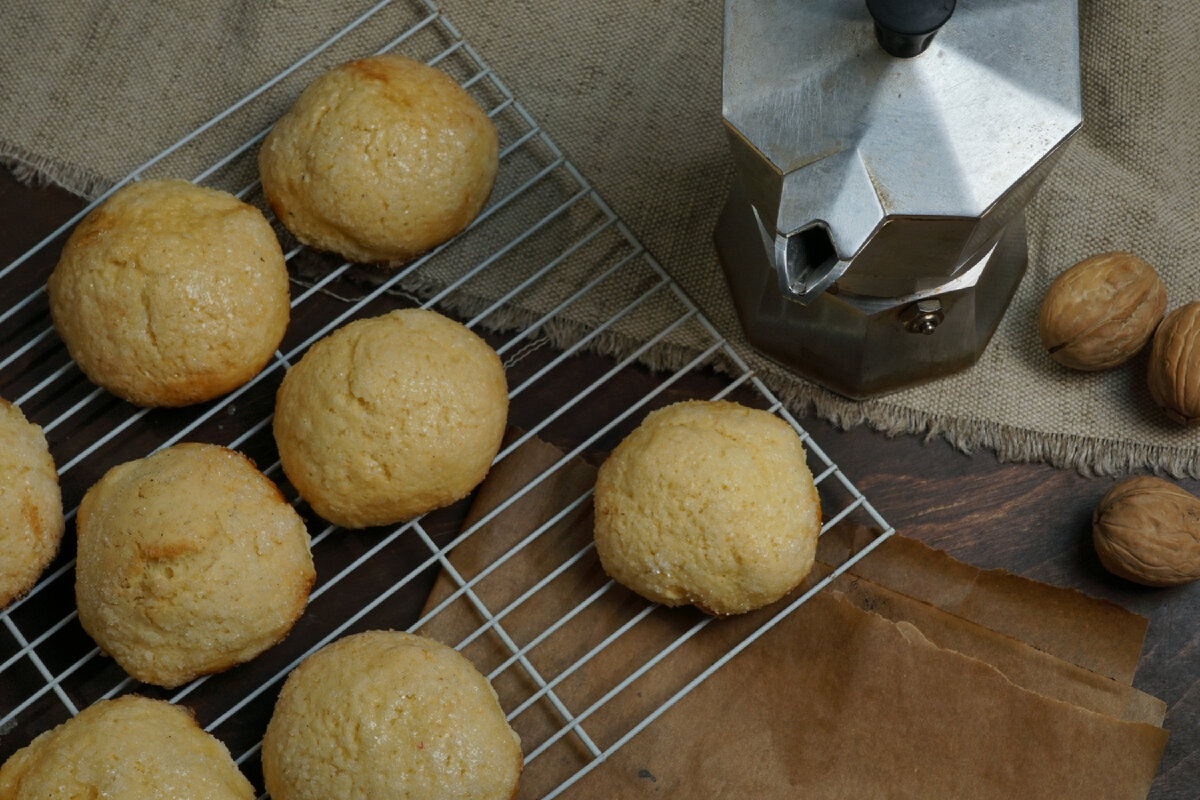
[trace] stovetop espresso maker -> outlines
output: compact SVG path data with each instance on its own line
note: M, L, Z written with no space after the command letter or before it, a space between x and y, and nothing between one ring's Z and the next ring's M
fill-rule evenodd
M1027 266L1025 207L1081 124L1077 0L726 0L722 109L737 175L716 230L716 246L746 338L763 353L836 392L856 398L878 395L950 374L976 363L999 323Z

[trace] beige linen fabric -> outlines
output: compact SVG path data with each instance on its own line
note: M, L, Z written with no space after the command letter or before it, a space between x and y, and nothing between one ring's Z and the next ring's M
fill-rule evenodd
M713 249L712 231L732 176L720 115L722 4L679 1L598 3L447 0L439 7L652 253L770 385L799 413L812 413L846 427L863 423L894 433L942 435L964 449L991 448L1003 459L1038 460L1103 474L1150 468L1178 475L1200 475L1200 431L1178 428L1155 408L1144 385L1145 357L1099 375L1069 372L1041 354L1035 324L1039 299L1054 276L1080 258L1110 249L1131 250L1158 268L1167 286L1170 308L1200 297L1200 238L1196 221L1200 163L1194 117L1200 101L1199 7L1141 0L1080 0L1085 126L1029 209L1031 266L999 330L977 366L931 385L864 402L848 402L758 358L744 345ZM54 4L15 0L6 5L0 43L0 156L16 163L23 174L46 177L84 195L94 195L368 11L369 3L223 0L202 4L83 0ZM284 99L266 95L229 118L244 130L258 131L282 110ZM383 12L368 19L334 48L352 58L371 29L396 23ZM393 0L389 12L428 13L424 3Z

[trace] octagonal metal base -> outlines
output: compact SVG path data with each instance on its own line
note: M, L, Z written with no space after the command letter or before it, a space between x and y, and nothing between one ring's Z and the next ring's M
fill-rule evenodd
M747 340L762 353L794 371L838 393L856 399L877 396L953 374L974 364L987 346L1024 273L1028 259L1024 213L1019 212L992 243L952 281L934 291L901 298L866 297L837 291L836 285L805 306L783 296L774 264L764 245L762 230L736 180L715 231L716 246ZM940 303L940 317L934 327L912 323L921 319L917 302Z

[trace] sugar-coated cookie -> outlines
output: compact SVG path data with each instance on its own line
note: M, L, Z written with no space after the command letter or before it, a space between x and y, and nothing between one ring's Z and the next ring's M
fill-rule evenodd
M508 401L505 371L497 354L483 339L461 324L431 310L405 309L349 323L314 344L286 374L277 394L273 428L284 472L299 494L327 521L351 529L396 523L449 504L466 496L483 479L499 449L507 421Z
M55 464L40 426L28 421L15 405L0 399L0 610L27 593L58 553L65 527L60 488Z
M273 800L313 800L336 797L346 800L443 800L509 800L515 793L524 762L518 737L508 724L491 684L468 660L453 649L422 636L392 631L370 631L342 638L311 655L290 674L281 691L263 740L262 761L265 786Z
M184 406L218 397L244 384L262 370L281 341L290 318L289 279L282 251L270 225L259 210L228 193L178 180L147 180L124 186L86 216L70 235L47 285L53 323L73 359L91 381L138 406Z
M498 135L489 117L458 83L438 69L398 55L382 54L344 63L314 80L271 130L260 150L259 164L264 194L277 217L301 242L357 262L392 264L403 263L459 233L477 216L491 192L498 169Z
M240 772L224 744L200 728L188 710L164 701L130 695L96 702L72 718L34 739L29 745L13 754L0 768L0 796L8 800L42 800L46 798L120 798L124 800L251 800L256 796L252 785Z
M800 438L785 421L767 412L724 401L685 401L654 411L618 445L599 470L595 488L595 545L603 567L613 579L652 601L672 606L691 604L715 616L743 613L774 602L800 583L812 568L821 522L819 499Z
M76 598L80 623L97 644L137 680L169 688L249 660L283 638L303 612L315 575L305 523L276 487L247 457L235 451L209 444L183 443L114 467L86 492L77 514Z

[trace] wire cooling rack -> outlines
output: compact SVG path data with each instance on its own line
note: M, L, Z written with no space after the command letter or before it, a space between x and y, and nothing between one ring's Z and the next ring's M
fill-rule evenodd
M457 78L488 111L501 136L501 169L491 201L471 228L450 242L395 273L343 263L299 246L279 227L293 282L291 327L274 360L253 381L219 400L184 409L135 409L92 385L77 370L52 330L43 285L63 240L88 207L0 272L0 393L43 427L57 464L69 523L62 553L30 593L0 614L0 759L98 699L136 692L188 705L204 728L222 740L261 792L258 745L281 681L303 657L346 633L375 628L420 630L447 640L472 658L497 687L512 725L522 736L526 759L521 797L554 797L564 792L893 531L683 294L443 15L428 3L381 2L271 80L166 149L116 186L143 177L188 177L266 208L254 173L257 147L275 117L311 78L340 61L374 52L397 51L436 66ZM78 625L73 602L73 516L82 493L110 467L180 441L206 441L244 451L292 500L308 524L318 576L306 613L284 641L252 662L168 692L134 682L102 655ZM822 498L826 528L856 517L878 537L825 579L738 624L648 604L615 585L600 572L588 538L590 495L586 470L654 408L688 397L727 398L770 410L794 425L804 441ZM504 360L510 384L512 433L497 458L497 474L537 447L544 463L485 509L459 504L390 529L340 531L314 516L286 482L270 435L273 395L285 371L312 343L350 320L414 304L455 316L487 338ZM491 536L501 520L513 539L473 570L458 557L472 541ZM716 655L705 637L719 628Z

